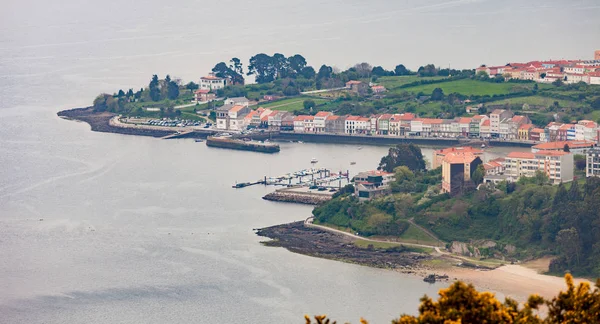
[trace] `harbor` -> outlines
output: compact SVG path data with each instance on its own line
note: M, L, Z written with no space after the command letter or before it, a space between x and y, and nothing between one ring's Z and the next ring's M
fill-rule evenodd
M269 177L265 176L261 179L254 182L245 182L237 183L232 186L234 188L243 188L249 186L260 184L266 185L292 187L310 187L308 188L324 191L323 188L330 189L340 188L344 185L350 183L349 175L349 171L344 172L340 171L336 173L326 168L309 168L287 173L276 177Z

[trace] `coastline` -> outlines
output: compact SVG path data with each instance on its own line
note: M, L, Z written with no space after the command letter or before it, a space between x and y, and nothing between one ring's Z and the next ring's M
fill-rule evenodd
M416 145L437 146L444 147L462 145L481 145L482 141L453 138L406 137L384 136L371 136L344 134L300 133L272 131L268 133L252 135L253 139L271 138L285 142L294 141L299 141L317 143L324 143L358 145L393 146L402 143L411 143ZM91 107L59 111L57 115L62 118L86 122L90 125L92 131L130 135L162 137L184 130L190 132L184 137L206 137L215 131L201 131L197 129L160 129L160 127L113 123L112 119L116 114L106 112L100 113L95 113ZM486 142L493 147L530 147L535 144L515 141L502 141L490 139Z
M257 235L272 239L262 243L268 246L285 248L291 252L311 256L400 272L424 278L430 275L435 275L436 281L449 282L458 280L474 285L479 291L488 291L502 295L498 297L510 297L520 302L525 302L531 294L537 294L545 298L552 298L559 292L566 289L565 278L547 275L539 272L547 271L550 258L534 260L520 265L513 264L501 265L494 269L477 268L456 266L459 257L437 252L427 253L414 251L408 243L398 245L398 248L386 249L362 248L355 245L356 238L317 227L307 225L305 221L273 226L256 230ZM593 285L589 280L577 278L574 283L587 282Z

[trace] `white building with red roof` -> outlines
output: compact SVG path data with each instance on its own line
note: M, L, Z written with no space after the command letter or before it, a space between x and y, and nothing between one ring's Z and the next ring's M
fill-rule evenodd
M202 90L206 90L215 91L223 88L228 85L227 84L227 79L218 77L213 73L211 73L207 76L201 77L200 79L199 88Z

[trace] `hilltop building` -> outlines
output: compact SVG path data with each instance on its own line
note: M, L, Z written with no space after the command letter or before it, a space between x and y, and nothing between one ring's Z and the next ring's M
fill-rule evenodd
M394 175L395 174L377 170L361 172L354 177L353 180L355 188L355 195L362 201L369 200L391 193L390 186L391 182L395 181Z
M227 86L228 85L227 80L228 79L217 77L214 73L210 73L208 76L202 77L201 76L200 81L199 88L202 90L206 90L215 91L219 89L221 89Z
M558 150L554 151L544 150L533 153L525 152L512 152L508 154L504 162L505 174L513 177L517 179L522 176L527 177L533 177L537 171L542 171L547 175L551 183L556 184L563 182L569 182L573 180L573 172L574 166L572 153Z
M470 152L456 152L446 154L442 161L442 192L448 193L452 193L460 190L461 188L466 182L471 180L473 173L482 162L481 158Z
M441 149L433 152L432 165L432 170L442 166L443 160L445 156L451 153L470 153L477 157L483 158L483 152L482 150L470 147L453 147L451 148Z

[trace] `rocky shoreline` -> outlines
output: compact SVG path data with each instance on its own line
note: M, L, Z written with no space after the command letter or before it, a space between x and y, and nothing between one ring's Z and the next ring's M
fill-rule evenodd
M354 240L346 236L304 226L304 222L300 221L292 223L273 226L256 230L257 235L273 239L262 243L268 246L283 247L292 252L322 258L352 263L379 268L391 269L408 274L415 274L425 277L428 273L428 269L421 265L421 261L432 260L431 255L412 252L407 248L401 245L396 248L382 249L361 248L353 244Z
M133 135L157 137L162 137L175 133L171 130L159 130L151 129L118 127L111 125L110 120L117 115L107 112L99 113L93 111L92 107L88 107L86 108L77 108L58 112L57 115L62 118L75 120L84 122L90 125L92 131L128 135Z
M291 192L283 190L278 190L268 194L263 197L264 200L295 203L313 205L319 205L330 200L331 200L331 195L326 195L310 193Z

